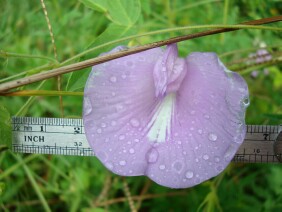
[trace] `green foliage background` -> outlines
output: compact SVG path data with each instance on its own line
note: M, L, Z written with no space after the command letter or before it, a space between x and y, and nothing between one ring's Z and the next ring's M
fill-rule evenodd
M231 164L222 174L211 180L195 187L181 190L174 190L162 187L144 177L132 177L124 179L108 172L95 158L85 157L34 155L17 155L4 148L5 142L10 142L8 122L10 115L53 117L61 117L62 113L58 97L41 96L37 97L0 97L0 211L39 211L44 210L61 211L126 211L131 210L126 190L128 186L136 207L143 211L151 210L156 211L236 211L282 211L282 166L263 164ZM4 82L5 78L17 76L21 77L54 67L66 60L94 47L131 35L137 35L148 32L180 26L211 24L232 24L282 14L282 5L280 0L235 0L203 0L199 1L185 0L166 1L158 0L83 0L79 1L59 0L45 0L46 7L55 38L58 60L54 60L53 47L40 1L0 0L0 61L0 83ZM281 32L262 30L239 30L239 31L195 39L179 43L180 56L184 56L194 51L211 51L223 56L222 60L230 68L244 67L246 63L233 64L235 60L247 59L249 54L257 51L262 43L269 47L269 53L281 53ZM281 62L262 68L254 66L241 72L248 83L250 91L251 105L248 109L246 119L247 124L282 124L282 77ZM90 69L91 68L63 75L61 85L63 91L82 91ZM186 30L177 32L145 36L117 43L119 45L135 46L197 31ZM81 117L82 105L82 96L64 96L63 101L64 117ZM54 78L19 88L19 90L57 90L57 82ZM95 57L117 45L113 44L77 58L70 63ZM249 72L258 69L258 76L253 78ZM9 56L4 52L10 52L26 55ZM142 192L144 199L141 203L138 199ZM33 56L44 56L52 59L37 58ZM281 22L270 26L281 26ZM263 69L269 70L267 75ZM223 55L230 52L229 56Z

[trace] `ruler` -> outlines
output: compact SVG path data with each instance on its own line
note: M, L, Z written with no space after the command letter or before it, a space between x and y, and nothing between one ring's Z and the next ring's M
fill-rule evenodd
M12 117L12 131L13 135L12 146L12 151L20 153L46 154L63 155L90 156L95 156L86 139L83 123L82 119L56 118L34 117ZM277 163L282 162L282 125L247 125L247 131L245 139L243 143L240 147L232 161L234 162L251 163Z

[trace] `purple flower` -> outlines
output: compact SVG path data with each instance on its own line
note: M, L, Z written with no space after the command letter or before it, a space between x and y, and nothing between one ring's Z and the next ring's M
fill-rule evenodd
M158 184L173 188L185 188L193 186L220 174L229 163L244 139L246 129L244 120L246 107L248 106L248 89L244 79L237 74L230 71L221 63L215 53L192 53L186 58L178 58L177 45L173 44L168 46L165 50L158 48L113 60L106 63L94 66L87 82L84 95L84 110L83 114L86 136L97 157L108 169L117 174L125 176L131 176L146 175Z

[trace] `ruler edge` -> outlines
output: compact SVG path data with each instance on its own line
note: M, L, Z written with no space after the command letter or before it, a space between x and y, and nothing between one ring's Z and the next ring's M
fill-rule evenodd
M49 124L53 122L59 123L63 123L64 124L59 124L56 126L79 126L84 128L83 118L65 118L43 117L30 117L12 116L11 119L11 125L18 124L44 125ZM271 155L267 155L268 158L268 156L273 157L273 160L269 162L260 161L250 162L250 156L249 157L249 161L242 161L238 159L239 160L235 159L240 157L238 156L243 154L238 153L240 147L244 144L245 140L244 138L244 140L238 149L233 158L230 162L241 163L272 163L270 164L280 163L279 159L277 157L282 158L282 153L279 155L275 154ZM59 154L55 152L56 153L39 153L19 151L15 151L15 145L18 145L13 143L14 137L13 135L12 140L11 146L12 151L16 153L39 154L61 155L68 156L84 156L88 157L95 156L94 152L92 151L93 154ZM279 134L282 130L282 124L276 125L258 125L246 124L246 134L248 133L252 134L253 133L263 133L261 132L254 131L250 131L247 129L255 127L254 128L262 126L267 126L266 129L270 126L269 130L272 127L276 127L278 131L274 132L269 132ZM245 154L244 152L243 156L250 155L256 155L261 157L261 158L266 155L256 154ZM92 150L91 147L87 147L89 148L76 148L77 150L82 149ZM19 131L12 129L12 134L14 134L14 132L19 132ZM84 133L80 133L86 136L85 137L85 138L87 142L86 134ZM66 123L65 125L66 121L67 119L67 125ZM47 120L48 122L45 121ZM274 160L275 157L275 162Z

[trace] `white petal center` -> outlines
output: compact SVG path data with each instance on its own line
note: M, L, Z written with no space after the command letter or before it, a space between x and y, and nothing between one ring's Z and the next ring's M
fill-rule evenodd
M164 142L168 140L169 140L171 133L171 128L172 118L174 111L174 104L176 95L175 93L171 93L166 96L158 107L152 118L149 123L147 128L148 132L147 136L150 141L157 142Z

